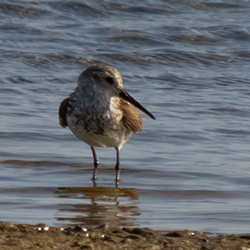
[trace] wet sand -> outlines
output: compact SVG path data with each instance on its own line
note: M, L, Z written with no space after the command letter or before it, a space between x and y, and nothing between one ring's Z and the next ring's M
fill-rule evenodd
M158 231L145 228L123 228L104 226L86 229L79 226L61 229L59 228L47 228L43 225L38 225L34 226L21 224L17 225L1 222L0 225L0 250L35 249L44 249L48 250L53 249L67 250L72 249L93 249L97 250L116 249L155 249L202 250L220 250L224 249L233 250L250 250L250 234L222 234L214 235L202 232L185 230L179 231Z

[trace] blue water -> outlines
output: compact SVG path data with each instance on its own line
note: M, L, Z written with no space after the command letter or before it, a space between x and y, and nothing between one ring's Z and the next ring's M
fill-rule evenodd
M49 226L65 226L76 224L87 226L106 224L121 226L138 226L156 229L186 229L230 233L250 232L250 91L249 87L250 71L250 1L195 1L190 0L150 1L42 1L8 1L2 0L0 4L0 64L0 168L0 220L15 223L45 223ZM96 187L92 182L92 155L89 147L75 138L69 130L61 128L58 122L58 106L75 88L78 76L88 65L105 63L115 67L121 72L126 90L156 116L155 121L143 114L144 127L142 132L133 136L121 151L121 179L119 188L115 188L115 149L96 149L100 162Z

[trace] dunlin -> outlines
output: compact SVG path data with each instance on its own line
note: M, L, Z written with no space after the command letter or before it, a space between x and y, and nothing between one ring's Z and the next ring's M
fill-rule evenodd
M78 79L78 85L73 93L67 98L62 101L59 108L59 122L62 127L69 127L75 136L89 145L92 151L94 162L93 181L96 177L96 171L99 163L94 147L113 147L116 151L116 181L119 181L120 174L119 151L133 133L139 132L142 128L142 120L138 112L137 108L144 112L153 119L156 119L151 113L140 104L123 89L123 83L121 75L115 68L108 66L91 66L82 72Z

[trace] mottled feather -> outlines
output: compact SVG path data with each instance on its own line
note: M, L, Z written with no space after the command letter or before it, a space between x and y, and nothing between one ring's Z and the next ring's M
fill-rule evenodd
M120 99L120 109L122 110L123 114L122 121L127 130L132 132L134 133L139 132L142 128L142 120L137 109L132 105L126 101L122 99Z
M65 128L66 127L68 126L67 119L68 106L69 98L67 98L63 100L60 105L59 110L59 121L61 126Z

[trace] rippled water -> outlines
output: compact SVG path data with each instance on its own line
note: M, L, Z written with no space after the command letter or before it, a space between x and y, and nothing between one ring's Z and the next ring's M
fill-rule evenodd
M119 226L141 226L156 229L189 229L216 232L237 233L250 231L250 91L249 86L250 64L250 2L226 0L200 1L196 0L142 1L42 1L2 1L0 3L0 35L1 39L0 56L1 67L0 72L0 164L1 168L0 183L0 220L18 223L36 223L43 222L48 225L61 226L80 224L88 226L106 223ZM123 74L125 89L156 116L155 122L143 114L144 128L141 133L134 135L121 151L121 180L119 188L115 188L115 149L96 149L101 162L96 187L92 182L92 156L89 147L75 138L70 131L59 126L57 112L61 100L74 90L78 75L89 65L95 63L105 63L116 67Z

